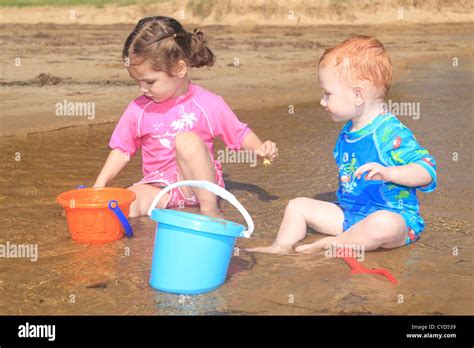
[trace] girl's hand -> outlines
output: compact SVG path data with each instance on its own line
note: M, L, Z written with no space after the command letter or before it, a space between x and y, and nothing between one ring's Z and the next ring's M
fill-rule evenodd
M382 180L388 182L392 182L392 174L391 167L386 167L380 164L375 162L371 162L363 165L354 172L354 176L360 179L361 175L368 171L368 173L365 177L366 180Z
M263 143L256 151L257 155L270 159L271 161L275 160L278 156L278 149L275 143L272 142L268 140Z

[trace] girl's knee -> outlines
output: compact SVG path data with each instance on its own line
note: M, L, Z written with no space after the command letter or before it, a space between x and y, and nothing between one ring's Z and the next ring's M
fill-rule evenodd
M192 132L184 132L186 133L181 133L176 136L175 141L175 147L176 155L181 158L192 158L197 151L200 151L204 143L200 137L196 134Z

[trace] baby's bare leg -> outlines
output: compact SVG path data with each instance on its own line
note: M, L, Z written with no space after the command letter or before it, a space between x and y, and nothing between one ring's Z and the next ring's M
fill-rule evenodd
M129 216L130 218L146 215L148 209L153 200L156 196L161 190L161 189L157 187L150 184L141 184L137 185L126 188L132 191L136 194L136 200L131 204L130 209ZM169 194L168 193L163 196L157 206L159 208L164 208L165 205L169 198Z
M404 220L402 216L396 213L384 210L380 210L369 215L364 219L355 224L345 232L334 237L325 237L313 243L299 246L294 250L304 253L313 253L328 246L335 244L340 245L363 245L365 251L375 250L381 247L389 249L405 245L407 234L407 228Z
M342 211L336 204L304 197L300 197L290 201L285 210L285 213L275 242L270 246L247 249L248 251L274 253L286 253L291 250L292 246L297 242L305 237L308 226L309 227L320 233L335 235L341 233L344 219L344 215Z

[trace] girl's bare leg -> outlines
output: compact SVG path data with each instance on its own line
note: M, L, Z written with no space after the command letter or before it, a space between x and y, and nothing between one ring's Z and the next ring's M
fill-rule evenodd
M181 180L205 180L216 184L216 174L214 164L211 156L207 147L199 136L191 132L186 132L178 135L175 142L176 150L176 159L181 177ZM187 197L191 197L195 194L199 201L201 212L211 214L214 212L219 216L219 210L217 202L217 197L212 193L207 190L193 187L182 187L183 194Z
M157 187L150 184L141 184L137 185L126 188L132 191L136 194L136 200L131 204L130 209L129 216L130 218L146 215L147 211L156 195L162 190ZM165 194L160 200L157 205L158 208L164 208L166 203L169 198L169 194Z
M176 159L181 180L205 180L216 183L216 177L214 164L207 148L203 141L195 133L189 132L178 134L175 141L176 151ZM135 217L145 215L152 201L161 190L159 187L149 184L142 184L129 187L128 189L134 191L137 197L135 201L131 204L129 217ZM181 190L186 197L191 197L195 194L199 200L201 211L214 216L221 217L217 203L217 197L212 193L206 190L202 189L187 187L182 187ZM169 194L165 194L157 206L163 209L169 198Z
M331 235L336 235L342 232L342 228L344 219L344 215L342 211L336 204L304 197L300 197L290 201L286 207L283 219L276 239L272 246L264 247L259 247L247 249L249 251L255 252L278 253L285 253L289 252L294 244L305 237L308 226L318 232Z

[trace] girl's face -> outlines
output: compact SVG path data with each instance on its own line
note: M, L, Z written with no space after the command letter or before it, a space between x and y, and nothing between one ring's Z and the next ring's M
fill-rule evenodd
M180 72L172 76L165 72L154 70L150 62L145 60L142 64L128 67L127 68L130 77L136 81L143 95L151 99L155 102L162 102L166 100L180 95L185 94L187 87L186 82L187 80L185 71L184 75Z
M323 66L319 68L319 74L318 78L320 87L323 93L320 103L330 115L333 120L337 122L347 121L358 116L355 103L355 95L353 89L344 81L339 77L335 68Z

